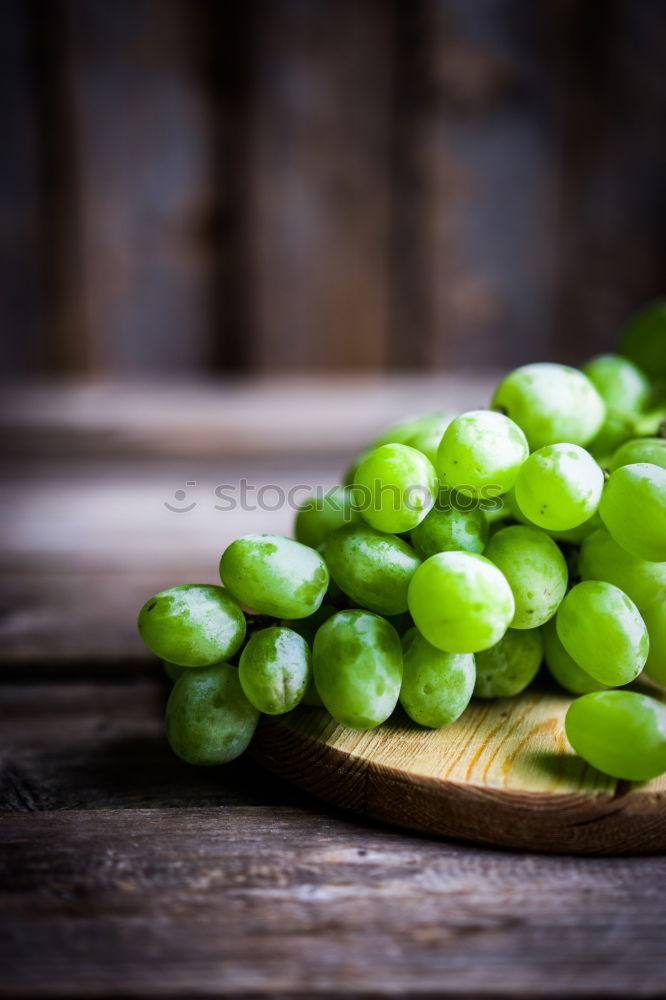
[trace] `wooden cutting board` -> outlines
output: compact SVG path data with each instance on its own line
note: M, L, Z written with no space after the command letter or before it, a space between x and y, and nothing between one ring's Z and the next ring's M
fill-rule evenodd
M489 702L473 701L461 719L443 730L421 729L398 710L390 721L371 731L359 732L338 726L322 709L300 708L285 716L264 719L253 744L253 756L272 772L317 796L372 818L427 833L498 846L539 851L610 854L646 854L666 851L666 775L645 784L613 780L590 767L573 753L564 736L563 719L571 697L544 684L517 697Z

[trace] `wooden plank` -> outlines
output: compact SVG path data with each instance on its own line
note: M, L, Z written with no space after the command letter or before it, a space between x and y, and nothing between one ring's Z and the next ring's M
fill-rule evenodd
M187 995L260 996L571 997L664 995L661 891L664 860L577 860L468 849L310 815L299 810L237 807L220 809L83 811L3 816L0 905L2 994L14 996L170 996Z
M307 796L269 775L245 757L223 768L194 768L180 761L170 750L164 734L163 713L170 685L156 663L150 680L121 683L109 673L106 678L66 683L3 683L0 689L3 722L0 731L0 812L145 807L242 806L291 805L308 801Z
M13 458L118 457L135 455L212 457L298 454L304 452L313 455L336 453L349 458L384 428L404 417L444 409L456 412L487 406L502 372L485 372L462 376L446 375L415 377L311 376L275 376L263 379L225 379L196 382L173 378L157 382L67 381L0 386L1 427L0 450Z
M194 13L197 7L182 0L91 0L84 4L64 0L59 4L68 23L71 52L70 70L78 159L85 325L93 351L88 371L188 371L205 368L210 337L214 244L207 237L216 194L212 152L212 110L202 73L198 70Z
M248 242L256 368L263 371L336 370L365 370L382 368L386 355L388 292L388 228L390 49L390 7L375 0L329 3L324 0L276 0L255 4L254 95L250 133Z
M556 95L553 76L543 69L550 65L548 5L508 0L418 0L408 5L397 5L398 17L392 256L392 367L452 368L518 364L546 358L557 360L552 328L558 181Z

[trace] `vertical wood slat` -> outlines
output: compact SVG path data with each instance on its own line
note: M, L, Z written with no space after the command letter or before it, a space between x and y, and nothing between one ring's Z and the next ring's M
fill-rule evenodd
M251 138L249 240L251 260L252 323L255 335L255 364L261 370L298 370L373 369L385 364L388 292L387 248L389 180L390 17L380 0L342 0L333 4L325 0L265 2L255 4L254 102Z
M0 161L0 257L3 261L0 282L0 370L22 374L42 366L44 360L40 342L40 325L42 318L41 286L39 270L39 191L38 130L35 118L33 65L29 9L22 0L6 0L0 12L0 131L4 148Z
M392 357L394 366L445 367L511 365L549 353L552 306L556 177L554 97L548 73L543 71L547 47L543 29L544 7L515 0L423 0L409 6L410 37L405 52L398 48L399 80L396 155L398 186L394 193L393 279L395 300ZM422 327L413 331L410 316L420 318Z
M560 38L563 115L563 158L557 324L557 337L568 360L578 364L594 353L612 349L620 329L632 312L666 291L666 82L663 67L666 48L666 5L650 0L638 3L625 0L565 3Z
M72 82L80 182L85 322L95 341L94 370L121 373L202 369L207 365L211 320L211 282L214 248L207 231L214 198L214 178L212 170L210 105L197 66L200 53L192 50L195 37L191 19L198 9L184 0L88 0L64 0L72 47Z

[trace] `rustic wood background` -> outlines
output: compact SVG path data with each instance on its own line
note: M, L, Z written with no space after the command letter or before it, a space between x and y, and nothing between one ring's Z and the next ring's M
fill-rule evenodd
M576 361L611 344L617 328L632 310L666 286L666 128L666 4L657 0L240 0L4 0L0 12L0 120L1 361L14 373L138 374L155 371L418 370L511 364L542 357Z

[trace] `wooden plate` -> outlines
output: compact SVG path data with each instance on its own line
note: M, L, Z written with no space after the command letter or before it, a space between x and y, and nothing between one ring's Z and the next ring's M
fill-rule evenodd
M616 781L588 766L570 750L564 736L563 719L571 697L543 686L512 699L489 702L473 701L459 722L437 732L418 727L400 711L379 728L362 733L337 726L322 709L300 708L286 716L264 719L253 744L253 756L274 773L317 796L370 817L419 831L492 845L541 851L610 854L657 853L666 850L666 776L644 784Z

